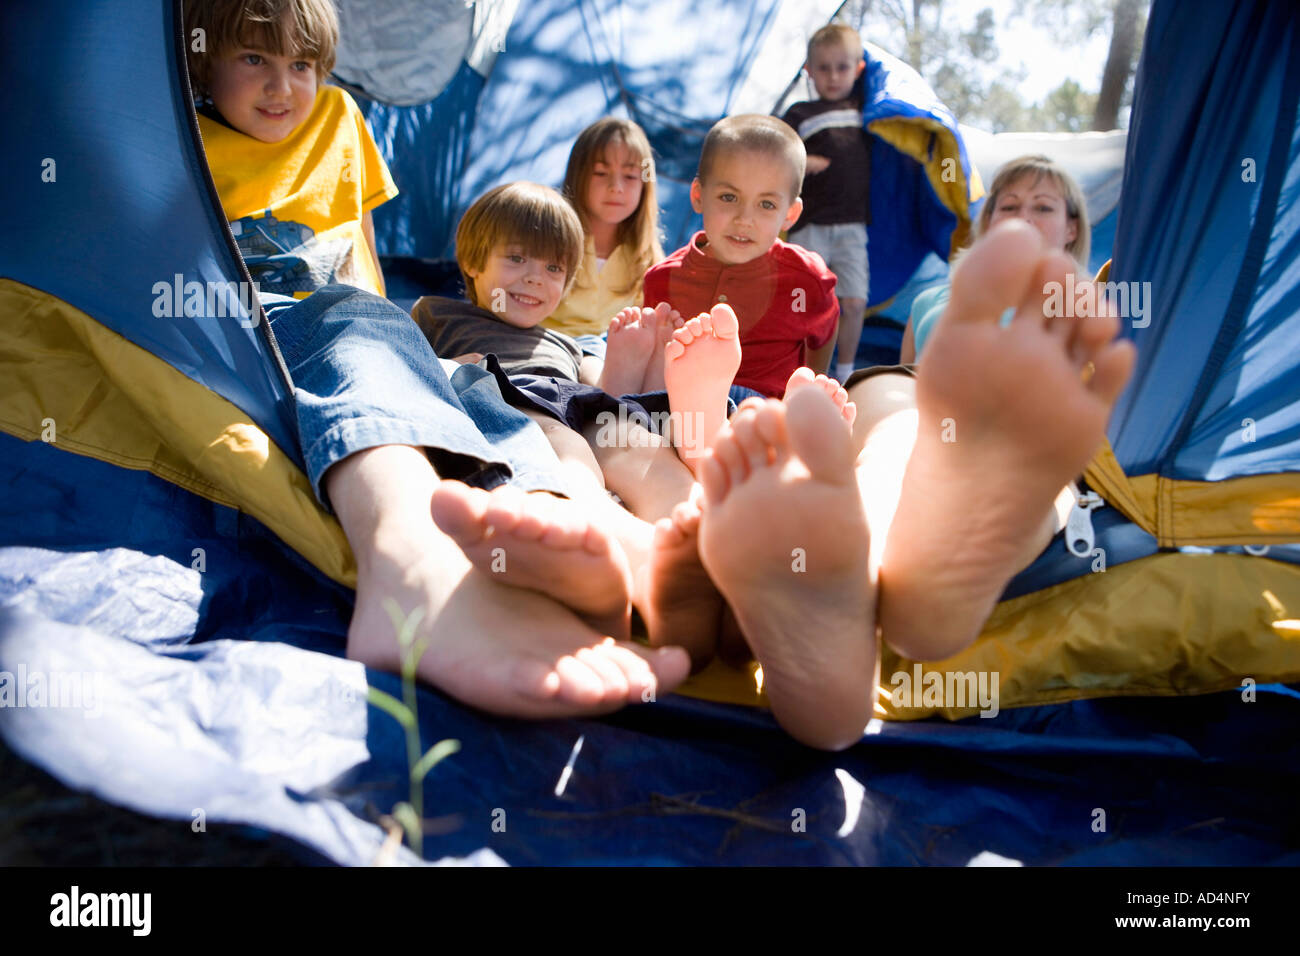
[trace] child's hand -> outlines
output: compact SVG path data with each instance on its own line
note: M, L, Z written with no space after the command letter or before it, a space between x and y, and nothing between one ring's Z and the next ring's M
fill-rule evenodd
M482 353L473 352L460 355L451 360L461 364L474 364L482 360L484 356Z
M806 172L809 174L817 174L827 169L830 164L830 159L823 156L813 154L809 154L806 159Z

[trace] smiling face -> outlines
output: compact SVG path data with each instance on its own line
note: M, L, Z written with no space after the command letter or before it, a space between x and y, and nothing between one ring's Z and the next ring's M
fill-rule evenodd
M708 243L706 250L711 256L728 265L737 265L751 261L768 252L783 229L788 229L798 218L802 210L802 200L791 197L792 171L782 158L765 152L737 151L725 152L713 159L706 183L697 178L692 183L691 196L693 208L701 214Z
M209 93L217 111L235 129L264 143L278 143L288 137L310 114L317 90L316 61L298 56L279 55L253 48L237 48L232 52L215 58L212 64Z
M479 306L488 310L508 324L518 328L532 328L554 312L565 292L566 270L564 264L545 256L530 255L520 243L506 243L495 246L488 254L481 269L466 268L466 273L473 281L475 298Z
M1019 218L1034 226L1051 248L1062 250L1075 240L1078 233L1078 224L1069 214L1065 195L1051 177L1046 175L1034 176L1026 174L1015 180L998 192L989 223L990 228L1003 220Z
M804 67L812 79L817 95L823 100L834 101L848 97L857 78L865 68L865 62L860 51L853 51L845 43L829 42L814 46Z
M636 212L643 192L642 163L628 147L620 142L614 141L609 144L592 169L583 198L585 214L589 222L595 221L611 225L618 225Z

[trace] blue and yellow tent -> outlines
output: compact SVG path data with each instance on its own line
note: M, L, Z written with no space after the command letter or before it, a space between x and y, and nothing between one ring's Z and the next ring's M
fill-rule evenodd
M1300 862L1293 810L1300 753L1300 671L1300 220L1300 15L1286 4L1159 3L1152 9L1135 98L1111 279L1151 284L1150 322L1128 330L1140 348L1139 368L1087 483L1106 503L1076 528L1083 558L1057 541L1012 584L975 647L926 671L998 672L1001 710L987 719L960 707L900 710L887 701L858 744L837 756L811 752L786 739L745 683L729 678L600 720L523 723L486 717L427 689L419 693L422 738L463 743L426 781L426 811L458 824L427 844L430 855L516 863L966 863L984 850L1031 863ZM0 733L8 746L69 784L154 816L244 823L286 835L340 863L373 860L383 836L372 815L406 797L405 744L396 722L366 704L366 684L396 693L396 678L342 659L355 568L338 525L312 499L293 437L293 389L265 323L236 293L247 277L213 192L190 106L177 4L9 3L0 12L4 245L0 251ZM484 81L478 21L465 21L464 55L444 90L421 102L364 104L409 199L378 222L383 253L435 256L460 203L494 180L523 174L553 181L561 143L602 111L624 108L651 130L665 172L687 178L697 138L784 49L785 82L796 72L801 42L776 42L809 15L804 4L720 2L718 17L746 42L720 47L721 28L687 37L664 4L543 0L516 13ZM945 249L961 231L976 182L951 120L878 58L864 120L896 195L912 196L915 249ZM689 100L655 57L705 70ZM613 44L615 21L632 13L636 43ZM943 158L959 159L958 193L940 175ZM885 656L883 675L911 669L912 663ZM422 143L425 176L405 164ZM912 720L939 709L954 720ZM370 73L342 74L363 89Z

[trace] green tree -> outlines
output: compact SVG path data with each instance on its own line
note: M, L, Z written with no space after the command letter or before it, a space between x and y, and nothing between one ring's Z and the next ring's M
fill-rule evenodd
M1095 112L1097 94L1087 93L1074 79L1066 79L1063 83L1047 95L1041 108L1041 115L1044 122L1040 128L1052 132L1080 132L1088 128Z

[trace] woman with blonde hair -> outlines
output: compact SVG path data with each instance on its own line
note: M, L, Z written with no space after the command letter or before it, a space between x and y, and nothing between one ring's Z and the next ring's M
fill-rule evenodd
M981 237L1000 221L1022 218L1039 232L1048 246L1065 251L1073 257L1086 277L1091 278L1087 265L1090 251L1090 223L1083 194L1077 182L1058 163L1043 155L1026 155L1007 162L997 171L975 224L973 239ZM900 358L901 364L912 364L918 359L926 340L947 304L949 285L945 283L917 295L904 335ZM1004 315L1003 324L1008 324L1011 318Z

